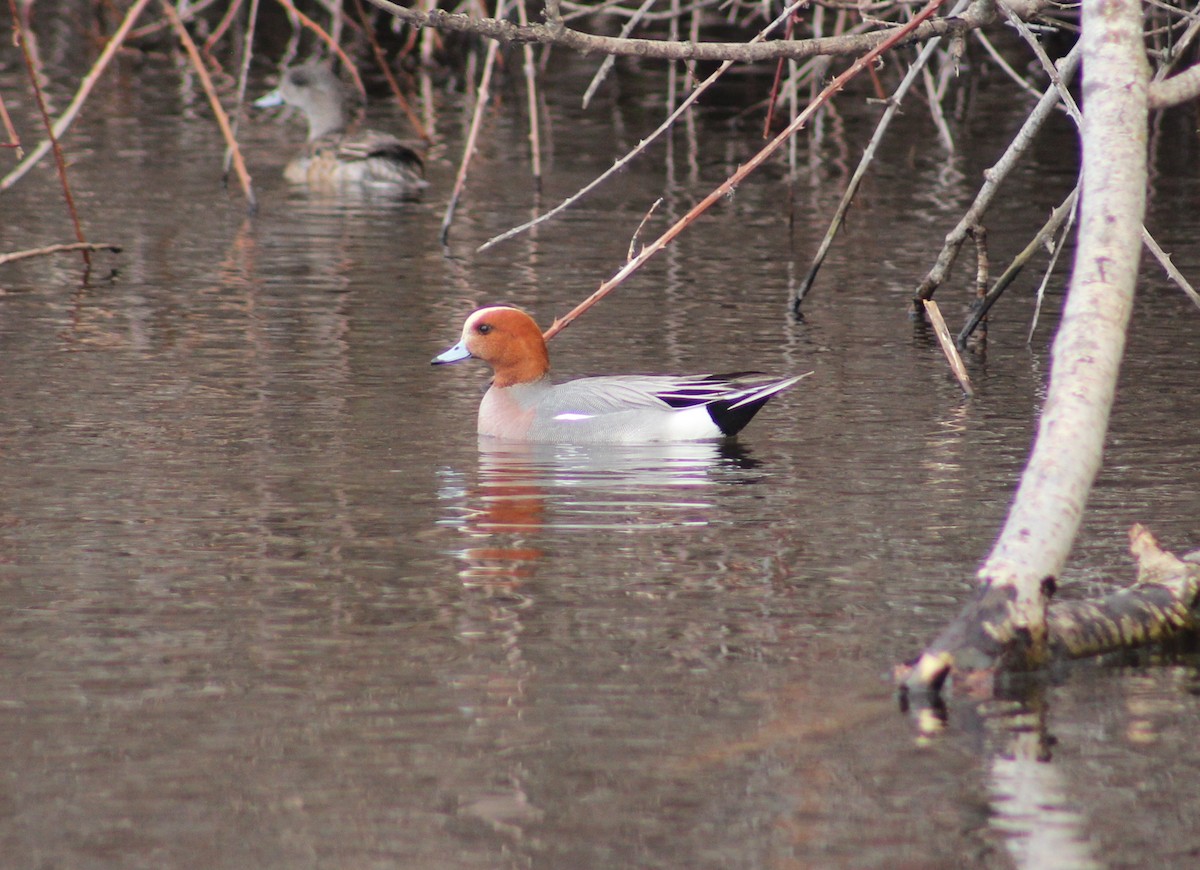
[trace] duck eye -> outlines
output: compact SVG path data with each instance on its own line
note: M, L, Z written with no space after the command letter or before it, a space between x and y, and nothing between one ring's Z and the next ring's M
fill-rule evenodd
M484 323L477 326L476 330L480 335L485 335L491 332L493 328L491 324Z

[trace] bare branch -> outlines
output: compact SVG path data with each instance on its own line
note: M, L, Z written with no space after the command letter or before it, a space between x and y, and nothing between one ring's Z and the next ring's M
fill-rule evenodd
M558 24L521 26L502 19L475 18L434 9L428 12L406 8L388 0L367 0L371 4L416 27L430 27L444 31L474 34L503 43L537 43L564 47L586 54L599 54L673 60L756 62L786 58L801 60L817 56L854 56L873 49L894 36L896 27L887 27L872 32L801 40L775 40L758 44L635 39L587 34ZM937 36L965 33L994 22L996 18L995 3L976 0L961 16L926 20L920 27L910 30L899 44L918 42ZM1047 4L1039 2L1028 5L1039 10Z
M1179 74L1170 78L1152 83L1149 92L1149 104L1151 109L1164 109L1193 100L1200 96L1200 63Z

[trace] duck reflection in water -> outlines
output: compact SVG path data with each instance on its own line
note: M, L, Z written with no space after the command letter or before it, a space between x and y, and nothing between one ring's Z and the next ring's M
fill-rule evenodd
M454 520L464 534L480 542L458 552L468 566L459 573L465 581L490 584L503 583L518 584L531 576L543 551L530 542L540 531L576 532L619 528L626 531L649 530L689 525L706 526L712 505L702 494L727 471L737 475L737 482L750 482L755 478L744 474L759 465L748 449L735 442L674 442L630 446L535 444L481 438L477 482L465 491L465 511Z

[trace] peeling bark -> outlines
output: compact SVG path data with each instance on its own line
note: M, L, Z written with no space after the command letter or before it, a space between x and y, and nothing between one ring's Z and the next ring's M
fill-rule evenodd
M1197 626L1196 606L1200 600L1200 564L1182 559L1160 549L1150 531L1136 524L1130 532L1132 551L1139 563L1136 584L1096 600L1056 603L1049 610L1049 630L1051 650L1055 655L1068 658L1079 658L1161 641L1181 632L1194 631Z

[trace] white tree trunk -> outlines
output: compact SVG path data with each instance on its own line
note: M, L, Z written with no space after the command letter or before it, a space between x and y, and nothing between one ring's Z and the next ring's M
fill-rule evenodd
M1083 85L1082 196L1078 246L1063 318L1054 344L1050 385L1038 435L1003 530L977 575L985 591L926 652L907 679L910 688L938 685L948 670L994 667L1000 659L1017 666L1038 664L1046 657L1046 611L1051 583L1064 567L1100 462L1134 295L1141 248L1141 227L1145 204L1149 66L1144 54L1140 0L1090 0L1082 4Z

